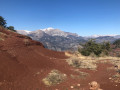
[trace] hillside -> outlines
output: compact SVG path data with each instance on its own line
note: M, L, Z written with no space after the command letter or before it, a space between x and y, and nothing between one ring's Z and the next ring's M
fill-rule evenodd
M46 49L44 47L40 42L34 41L30 38L26 36L21 35L10 31L5 30L0 28L0 90L8 90L8 88L11 88L15 90L18 90L18 88L21 90L26 90L32 88L44 88L42 87L41 86L42 82L40 81L50 70L61 67L65 67L62 60L66 58L65 54L62 52L57 52ZM37 75L37 72L40 72L40 75ZM64 72L67 70L63 70Z
M118 66L120 63L120 58L110 57L103 57L99 58L91 57L85 57L77 53L76 54L72 54L65 52L58 52L46 49L40 42L34 41L30 38L27 36L21 35L11 31L0 28L0 90L89 90L90 85L89 87L88 83L92 81L96 81L100 84L102 89L105 90L119 90L120 86L120 76L118 72L116 72L116 71L120 70L113 66Z

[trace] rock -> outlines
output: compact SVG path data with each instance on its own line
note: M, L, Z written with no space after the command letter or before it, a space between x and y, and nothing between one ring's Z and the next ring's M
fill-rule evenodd
M70 88L74 88L72 85Z
M93 90L103 90L101 89L100 88L100 83L99 85L96 81L92 81L90 84L89 82L90 88L88 89Z
M80 84L77 84L77 86L80 86Z

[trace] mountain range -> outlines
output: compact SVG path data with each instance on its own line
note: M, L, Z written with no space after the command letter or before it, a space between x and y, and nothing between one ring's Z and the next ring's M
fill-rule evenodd
M79 48L77 47L81 47L82 46L78 44L83 43L84 43L90 39L92 38L96 40L96 42L100 43L105 41L114 42L115 40L120 38L120 35L100 35L86 36L82 37L84 36L79 36L79 35L75 33L65 32L61 30L52 28L45 28L47 29L42 29L34 31L22 30L18 30L16 31L20 34L26 35L30 37L34 40L42 42L45 47L52 50L59 51L64 51L68 50L75 51Z

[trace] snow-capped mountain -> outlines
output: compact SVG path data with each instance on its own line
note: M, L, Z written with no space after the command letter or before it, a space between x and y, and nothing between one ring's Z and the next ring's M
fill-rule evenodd
M78 47L80 42L85 42L84 38L77 35L78 34L73 33L65 32L58 29L50 28L45 28L47 29L42 29L34 31L29 31L31 32L24 30L18 30L17 32L21 34L23 34L29 36L34 40L36 40L42 42L45 47L50 49L59 51L70 50L77 50L77 46Z
M31 32L33 31L23 30L18 30L16 31L20 34L26 35L30 33Z
M21 34L25 35L33 33L38 33L43 32L51 36L61 36L66 37L71 35L77 37L79 36L75 33L65 32L58 29L56 29L49 27L51 28L41 29L35 31L21 30L17 30L18 33Z
M43 31L49 35L54 36L62 36L67 37L68 34L65 32L58 29L50 28L46 28L48 29L43 29Z
M21 34L29 36L34 40L36 40L42 42L45 47L50 49L59 51L70 50L70 49L73 50L77 50L77 48L79 45L79 43L84 43L90 39L93 38L97 41L96 42L100 43L105 41L114 42L115 40L120 38L120 35L95 35L82 37L74 33L66 32L62 31L59 29L49 28L45 28L47 29L41 29L34 31L20 30L16 31Z
M54 36L61 36L66 37L70 35L78 37L76 36L79 36L75 33L71 33L62 31L58 29L50 28L45 28L47 29L42 29L43 31L49 35Z

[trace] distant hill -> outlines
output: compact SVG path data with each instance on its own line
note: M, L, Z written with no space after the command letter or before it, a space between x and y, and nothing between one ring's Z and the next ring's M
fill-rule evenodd
M112 43L116 40L120 38L120 35L92 35L94 36L89 36L83 37L86 39L84 40L95 39L97 43L108 42Z
M101 36L94 39L96 39L96 42L100 43L105 41L106 42L111 42L111 43L115 41L117 39L111 36Z

